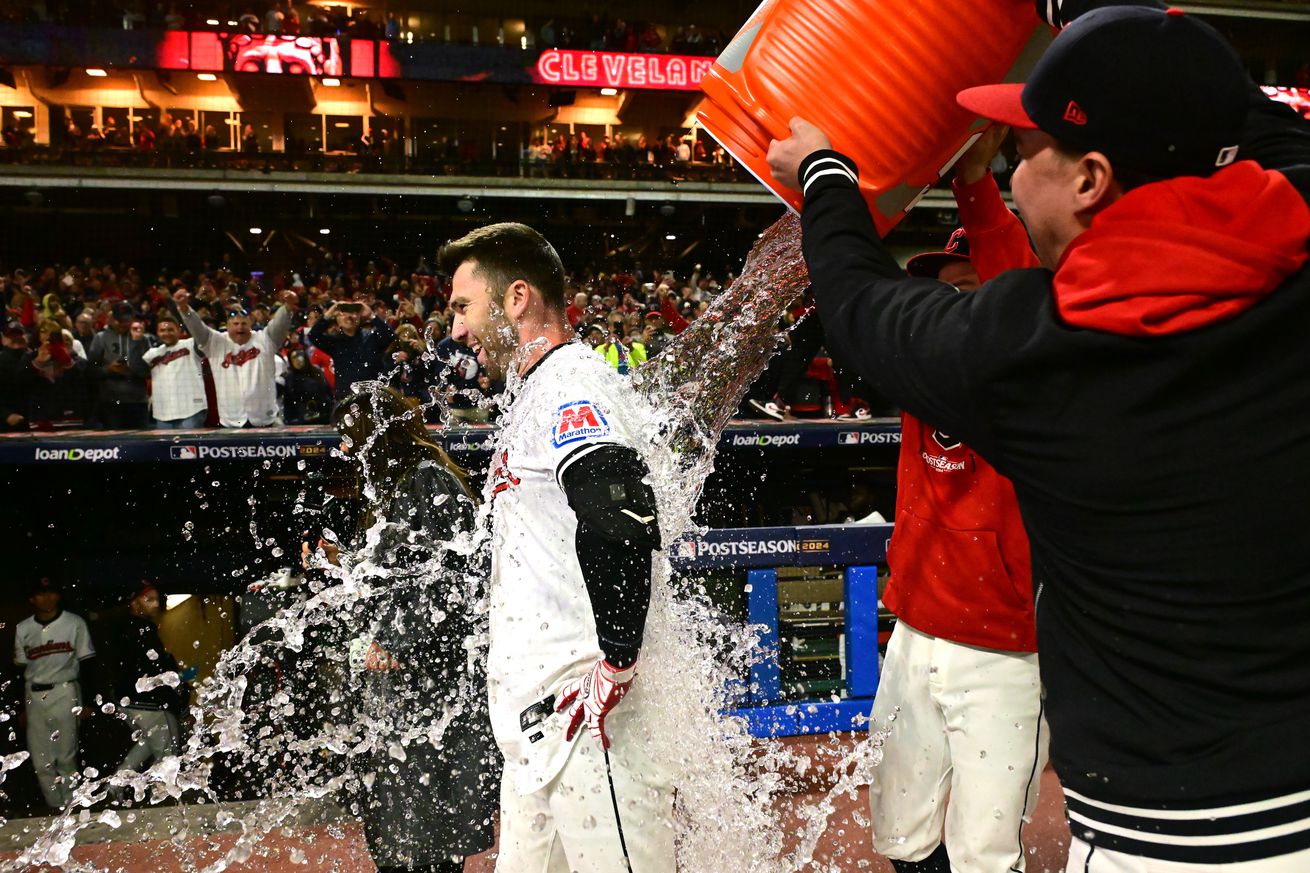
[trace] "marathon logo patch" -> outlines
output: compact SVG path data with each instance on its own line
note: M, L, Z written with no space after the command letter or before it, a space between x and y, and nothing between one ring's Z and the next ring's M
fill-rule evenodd
M599 406L590 401L583 400L562 404L557 411L552 432L552 443L556 449L575 442L607 436L612 431Z
M63 449L50 449L36 448L34 457L35 461L92 462L115 461L120 460L121 447L103 448L85 449L81 448Z

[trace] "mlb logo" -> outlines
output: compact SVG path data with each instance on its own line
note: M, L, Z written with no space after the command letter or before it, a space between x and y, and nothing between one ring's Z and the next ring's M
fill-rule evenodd
M600 407L590 401L583 400L561 405L556 414L551 443L557 448L575 442L609 435L610 427Z
M693 540L683 540L676 543L675 550L675 557L685 559L694 559L696 556L696 542Z
M843 446L850 445L858 445L860 440L860 434L857 432L840 432L838 436L838 444Z
M171 446L170 451L171 459L178 460L196 460L198 456L196 446Z

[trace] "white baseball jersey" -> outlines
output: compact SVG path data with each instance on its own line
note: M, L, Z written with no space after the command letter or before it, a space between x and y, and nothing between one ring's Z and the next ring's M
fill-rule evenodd
M194 337L180 340L172 346L159 345L144 353L143 360L150 365L152 416L162 421L172 421L191 417L207 408L200 355L196 351Z
M256 331L247 343L239 345L231 340L226 333L209 328L192 309L183 314L184 323L209 362L214 381L220 422L223 427L239 428L248 424L261 427L278 423L279 415L275 384L276 357L290 329L290 312L281 306L263 331Z
M79 661L94 656L95 652L86 623L80 616L62 610L50 623L42 624L32 615L17 625L15 640L15 663L24 668L24 678L28 684L54 684L77 680L79 676Z
M553 779L567 760L571 744L564 742L564 717L551 715L541 702L602 658L592 607L575 549L577 520L560 483L565 469L602 445L619 444L647 453L650 413L626 381L585 345L574 342L555 348L531 371L514 399L497 441L484 495L493 510L490 628L488 683L491 720L497 743L518 778L517 790L524 795L537 790Z

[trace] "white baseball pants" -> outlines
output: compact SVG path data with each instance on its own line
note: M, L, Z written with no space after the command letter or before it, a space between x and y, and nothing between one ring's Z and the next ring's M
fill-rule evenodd
M506 760L501 792L501 825L496 873L675 873L675 858L672 785L649 760L629 743L622 743L622 732L611 737L615 744L606 755L599 742L583 732L559 775L550 784L526 797L515 791L515 765Z
M156 762L168 756L177 754L180 744L180 733L176 717L169 711L126 707L125 711L133 730L134 744L118 769L128 769L139 772L146 764Z
M1310 870L1310 849L1272 858L1224 864L1187 863L1155 859L1125 854L1092 846L1075 836L1071 844L1066 873L1303 873Z
M78 765L78 718L76 712L81 706L78 682L69 681L56 684L49 691L36 691L27 686L26 709L27 722L26 733L27 745L43 797L48 806L62 810L72 799L71 777L76 773Z
M872 712L873 730L887 729L891 714L897 712L869 793L875 850L891 859L917 861L928 857L944 839L954 873L1023 873L1026 855L1021 840L1022 823L1035 807L1041 776L1047 761L1048 731L1042 713L1037 655L975 648L925 634L899 621L889 643Z

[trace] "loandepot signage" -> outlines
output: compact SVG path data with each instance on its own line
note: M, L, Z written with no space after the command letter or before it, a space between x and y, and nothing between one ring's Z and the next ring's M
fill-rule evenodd
M577 87L627 89L634 88L676 90L699 90L701 81L714 65L714 58L667 55L580 51L551 49L541 54L535 69L536 79L542 84Z
M36 448L35 453L35 461L89 462L120 461L121 447L111 448L84 448L52 449Z

